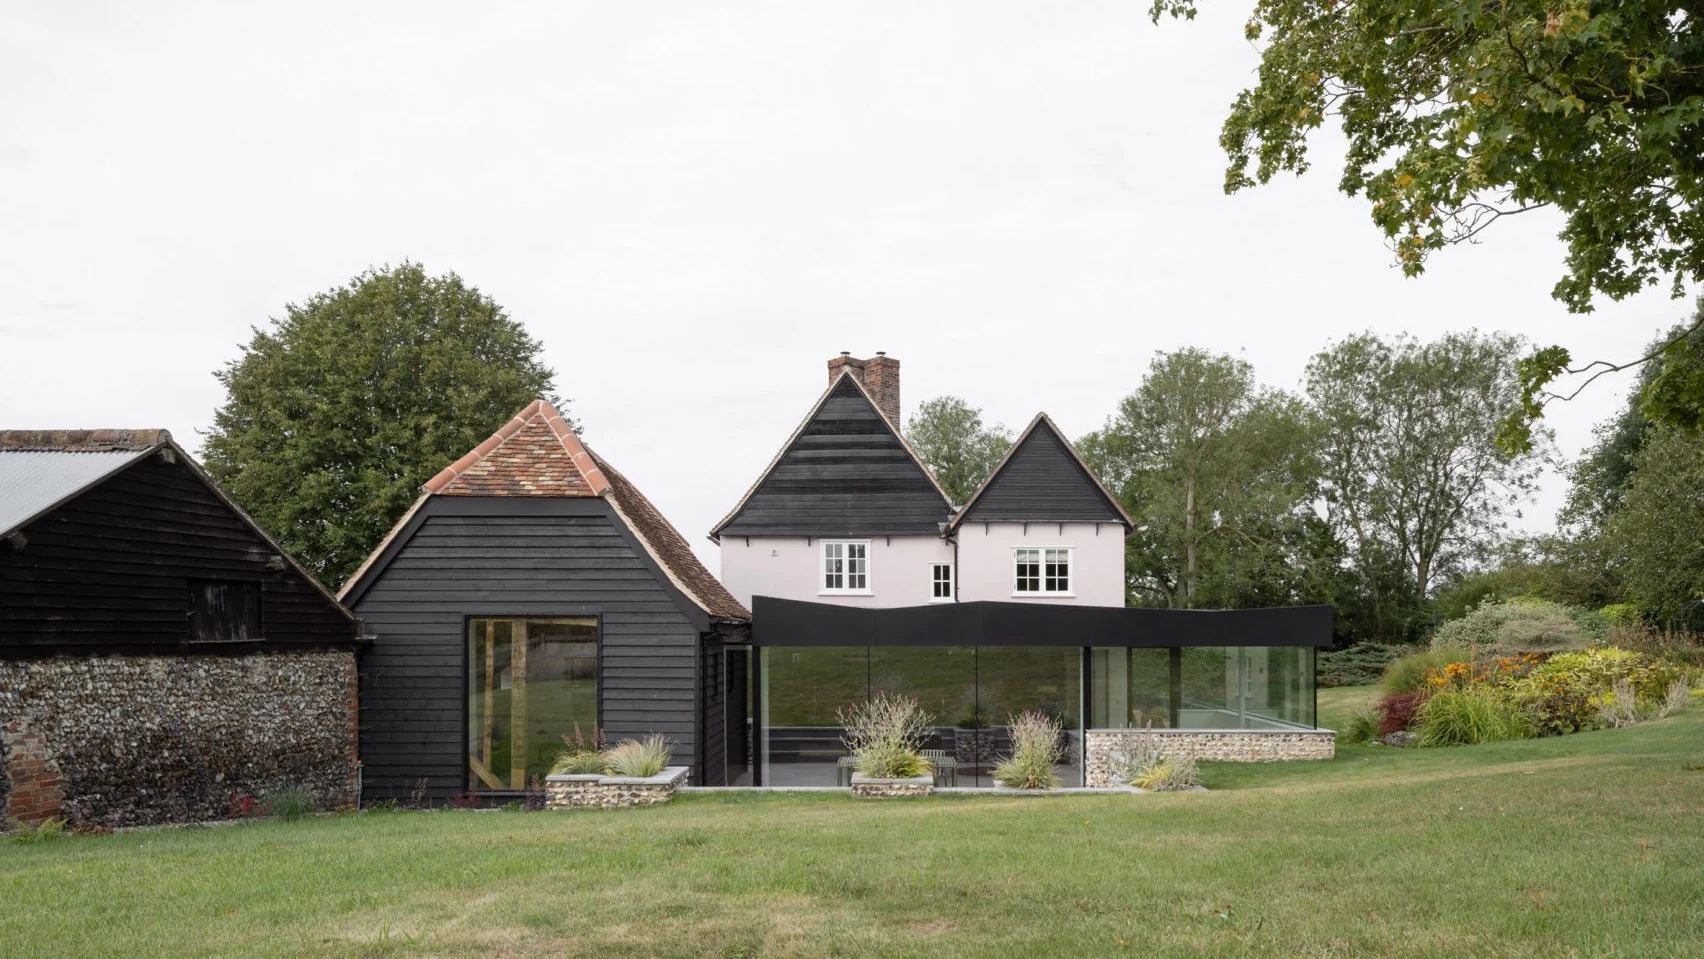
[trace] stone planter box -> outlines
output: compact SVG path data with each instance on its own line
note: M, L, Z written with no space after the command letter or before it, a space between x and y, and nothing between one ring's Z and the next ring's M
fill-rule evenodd
M913 778L895 779L870 777L856 772L851 779L851 791L854 796L876 798L919 796L927 796L934 792L934 781L932 773Z
M684 766L670 766L657 775L649 777L629 777L594 775L552 775L545 779L545 804L547 809L599 808L624 808L657 804L668 801L688 776L689 768Z

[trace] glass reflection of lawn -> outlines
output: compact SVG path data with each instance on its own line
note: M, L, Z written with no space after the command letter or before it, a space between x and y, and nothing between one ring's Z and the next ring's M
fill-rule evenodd
M1081 670L1079 649L1068 647L771 647L766 650L764 683L768 696L767 723L772 727L838 727L837 711L879 692L913 696L938 726L969 727L1004 725L1007 716L1032 708L1060 720L1068 728L1078 726Z

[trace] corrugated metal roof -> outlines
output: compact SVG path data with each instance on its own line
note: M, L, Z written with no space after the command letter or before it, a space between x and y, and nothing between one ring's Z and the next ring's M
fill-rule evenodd
M0 537L9 534L50 508L125 466L148 454L148 450L115 452L19 451L0 450Z

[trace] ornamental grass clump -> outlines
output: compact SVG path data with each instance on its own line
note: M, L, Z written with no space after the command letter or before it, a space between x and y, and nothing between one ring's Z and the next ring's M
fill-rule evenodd
M1167 791L1182 791L1196 789L1199 785L1199 774L1195 759L1187 756L1168 756L1131 779L1131 784L1143 790L1160 792Z
M1036 711L1026 711L1009 719L1008 726L1012 741L1012 754L997 764L993 774L996 781L1005 787L1026 789L1054 789L1061 783L1054 769L1062 757L1061 737L1062 727L1058 721Z
M915 700L905 696L883 694L861 704L840 709L838 717L843 730L843 740L851 755L857 772L869 777L883 779L908 779L928 775L933 766L920 754L932 721Z
M654 734L639 740L626 740L603 752L604 771L607 775L642 778L658 775L666 768L672 756L662 735Z
M312 792L303 787L289 787L270 794L264 804L265 813L270 817L287 821L294 821L317 811L318 803Z
M1158 738L1150 732L1144 732L1133 744L1129 751L1114 758L1122 764L1121 780L1128 784L1147 791L1181 791L1199 788L1199 772L1194 757L1172 755L1165 752Z
M1515 702L1500 690L1489 686L1448 687L1432 694L1420 709L1417 718L1420 745L1429 747L1477 744L1494 741L1529 738L1537 734L1537 728L1528 714Z
M564 748L556 757L549 771L550 775L602 775L605 767L603 740L601 732L595 727L589 735L583 733L577 722L572 733L563 735Z

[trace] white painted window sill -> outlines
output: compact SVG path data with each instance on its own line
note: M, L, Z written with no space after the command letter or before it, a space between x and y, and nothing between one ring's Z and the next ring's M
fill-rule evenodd
M873 596L873 590L822 590L816 594L820 596Z
M1040 598L1076 598L1074 593L1044 592L1012 592L1011 597L1017 599Z

